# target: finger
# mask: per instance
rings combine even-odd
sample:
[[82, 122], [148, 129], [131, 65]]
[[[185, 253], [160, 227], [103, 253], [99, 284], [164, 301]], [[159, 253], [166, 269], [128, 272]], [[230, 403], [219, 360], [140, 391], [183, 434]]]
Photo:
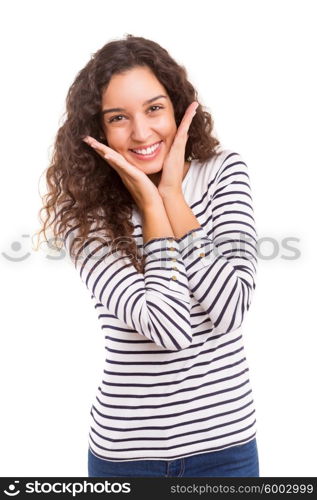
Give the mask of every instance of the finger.
[[188, 131], [191, 124], [192, 120], [196, 113], [196, 110], [199, 105], [200, 104], [195, 101], [189, 105], [186, 111], [178, 128], [175, 138], [176, 142], [180, 142], [183, 143], [188, 137]]
[[189, 105], [184, 115], [179, 127], [180, 132], [188, 132], [188, 130], [192, 121], [192, 120], [196, 113], [196, 109], [200, 105], [195, 101]]
[[94, 149], [96, 150], [96, 152], [100, 154], [104, 157], [105, 154], [112, 152], [114, 152], [114, 150], [113, 150], [107, 146], [101, 143], [92, 137], [91, 136], [87, 136], [82, 140], [85, 142]]
[[85, 142], [90, 146], [103, 158], [108, 160], [112, 159], [116, 159], [118, 160], [119, 159], [115, 157], [121, 156], [115, 151], [111, 148], [101, 143], [90, 136], [86, 136], [83, 140]]
[[123, 170], [128, 173], [131, 172], [131, 167], [129, 164], [121, 154], [109, 147], [99, 142], [90, 136], [86, 136], [83, 140], [85, 142], [95, 150], [102, 158], [107, 160], [110, 165], [114, 167], [119, 174], [118, 168]]

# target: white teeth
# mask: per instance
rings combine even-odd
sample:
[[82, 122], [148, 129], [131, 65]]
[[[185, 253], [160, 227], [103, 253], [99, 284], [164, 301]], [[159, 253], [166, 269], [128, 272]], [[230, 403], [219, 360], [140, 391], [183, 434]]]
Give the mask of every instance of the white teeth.
[[152, 153], [159, 147], [160, 143], [157, 144], [151, 147], [145, 149], [137, 150], [139, 149], [134, 149], [133, 151], [139, 154], [148, 155]]

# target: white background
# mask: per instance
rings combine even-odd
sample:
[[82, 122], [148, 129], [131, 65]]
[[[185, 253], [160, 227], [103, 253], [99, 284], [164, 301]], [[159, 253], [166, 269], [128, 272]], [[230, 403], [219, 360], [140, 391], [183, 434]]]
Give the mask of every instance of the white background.
[[[0, 377], [1, 383], [0, 476], [87, 476], [88, 423], [90, 409], [102, 372], [105, 354], [102, 333], [88, 291], [67, 259], [47, 250], [33, 251], [31, 238], [39, 228], [38, 213], [45, 188], [44, 172], [62, 115], [67, 91], [79, 70], [86, 64], [93, 53], [113, 38], [121, 38], [127, 33], [152, 39], [166, 48], [175, 59], [187, 68], [189, 78], [198, 90], [201, 103], [213, 114], [216, 133], [223, 146], [239, 152], [248, 164], [253, 195], [260, 253], [257, 286], [252, 304], [244, 323], [245, 343], [257, 412], [258, 445], [261, 476], [317, 476], [316, 446], [316, 200], [316, 26], [313, 1], [196, 0], [146, 1], [29, 1], [6, 2], [1, 11], [1, 256], [1, 316]], [[285, 238], [297, 238], [289, 244], [299, 250], [299, 257], [282, 245]]]

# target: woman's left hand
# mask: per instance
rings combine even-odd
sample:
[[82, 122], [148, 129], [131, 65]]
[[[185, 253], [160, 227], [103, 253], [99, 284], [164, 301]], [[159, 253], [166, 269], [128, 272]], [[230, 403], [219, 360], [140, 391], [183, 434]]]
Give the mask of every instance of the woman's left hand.
[[196, 110], [199, 104], [197, 101], [193, 101], [188, 107], [177, 130], [173, 143], [168, 154], [165, 159], [162, 170], [162, 172], [158, 188], [161, 197], [182, 192], [182, 183], [184, 172], [185, 154], [185, 150], [188, 137], [188, 131], [193, 118], [196, 113]]

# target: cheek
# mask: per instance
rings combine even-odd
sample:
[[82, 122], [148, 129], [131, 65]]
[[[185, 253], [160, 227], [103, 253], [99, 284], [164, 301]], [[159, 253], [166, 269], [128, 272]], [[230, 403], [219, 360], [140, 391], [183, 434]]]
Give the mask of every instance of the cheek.
[[107, 141], [110, 148], [118, 150], [123, 149], [124, 149], [125, 146], [127, 141], [127, 134], [123, 132], [125, 131], [122, 129], [117, 128], [119, 129], [115, 130], [107, 131], [106, 135]]
[[175, 134], [177, 129], [176, 128], [176, 124], [174, 120], [166, 117], [167, 118], [162, 119], [159, 126], [160, 126], [160, 130], [161, 134], [165, 136], [166, 138], [171, 139]]

